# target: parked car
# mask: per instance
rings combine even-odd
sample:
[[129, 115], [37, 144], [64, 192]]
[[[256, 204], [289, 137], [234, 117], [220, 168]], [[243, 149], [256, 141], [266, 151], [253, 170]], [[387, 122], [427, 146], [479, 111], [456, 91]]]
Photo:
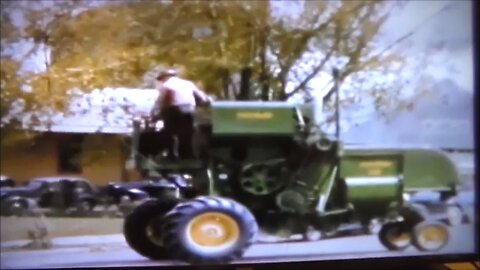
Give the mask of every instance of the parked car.
[[87, 212], [92, 210], [98, 202], [98, 196], [96, 188], [92, 186], [90, 182], [86, 179], [78, 177], [60, 176], [52, 177], [41, 177], [30, 180], [25, 186], [3, 189], [0, 196], [0, 202], [2, 206], [2, 214], [11, 215], [15, 215], [24, 213], [33, 207], [48, 208], [55, 210], [60, 210], [64, 211], [72, 208], [80, 212]]
[[120, 182], [112, 182], [105, 186], [101, 187], [102, 200], [105, 204], [110, 205], [116, 205], [138, 201], [146, 199], [149, 197], [148, 193], [140, 189], [144, 186], [148, 185], [150, 183], [147, 181], [137, 181], [135, 182], [122, 183]]
[[188, 178], [176, 175], [169, 175], [166, 177], [151, 178], [140, 181], [128, 182], [112, 182], [103, 188], [103, 195], [107, 198], [108, 204], [119, 204], [129, 202], [133, 202], [150, 198], [158, 198], [166, 196], [175, 196], [176, 192], [178, 192], [178, 188], [184, 188], [185, 192], [189, 190]]
[[0, 188], [9, 187], [15, 187], [16, 185], [16, 181], [12, 178], [7, 176], [1, 175], [0, 178]]

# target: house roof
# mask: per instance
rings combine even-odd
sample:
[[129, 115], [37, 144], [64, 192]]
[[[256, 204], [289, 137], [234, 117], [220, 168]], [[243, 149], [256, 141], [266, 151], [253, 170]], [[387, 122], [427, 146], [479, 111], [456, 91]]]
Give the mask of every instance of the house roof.
[[44, 124], [33, 125], [29, 122], [31, 118], [27, 116], [24, 120], [24, 127], [28, 127], [36, 131], [46, 131], [66, 133], [101, 133], [128, 134], [132, 132], [132, 128], [131, 123], [134, 118], [148, 115], [158, 95], [158, 91], [154, 89], [107, 88], [100, 90], [95, 90], [87, 94], [75, 94], [70, 104], [70, 112], [67, 114], [57, 114], [49, 118], [51, 122], [50, 128], [46, 123], [49, 117], [43, 115], [40, 122]]

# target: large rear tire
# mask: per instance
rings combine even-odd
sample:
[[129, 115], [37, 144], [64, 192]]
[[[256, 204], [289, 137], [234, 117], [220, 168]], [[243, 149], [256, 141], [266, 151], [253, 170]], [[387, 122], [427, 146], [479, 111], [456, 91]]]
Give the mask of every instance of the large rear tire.
[[175, 258], [188, 263], [226, 263], [241, 258], [247, 248], [253, 244], [256, 238], [258, 231], [258, 226], [254, 217], [246, 207], [232, 200], [223, 198], [213, 197], [200, 197], [178, 205], [165, 216], [163, 231], [163, 244], [170, 250], [175, 250]]
[[126, 216], [123, 229], [126, 241], [131, 248], [141, 255], [150, 259], [155, 260], [168, 259], [169, 255], [161, 240], [161, 219], [165, 213], [169, 211], [175, 206], [177, 202], [170, 200], [166, 201], [156, 200], [151, 200], [145, 202], [134, 209], [135, 210]]

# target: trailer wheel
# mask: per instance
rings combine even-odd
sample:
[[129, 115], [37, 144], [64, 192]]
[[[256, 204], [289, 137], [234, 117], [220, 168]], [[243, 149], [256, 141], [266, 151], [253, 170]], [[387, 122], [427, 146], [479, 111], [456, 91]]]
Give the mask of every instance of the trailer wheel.
[[423, 251], [437, 251], [441, 249], [448, 243], [449, 239], [449, 233], [447, 227], [443, 224], [439, 222], [431, 222], [425, 221], [418, 224], [413, 228], [412, 233], [412, 240], [413, 244], [418, 250]]
[[168, 250], [175, 250], [176, 258], [189, 263], [223, 263], [232, 261], [241, 257], [249, 246], [254, 242], [258, 231], [258, 226], [254, 217], [248, 209], [242, 205], [232, 200], [223, 198], [213, 197], [200, 197], [178, 205], [173, 210], [166, 214], [163, 230], [163, 242]]
[[406, 222], [394, 222], [392, 223], [388, 223], [383, 225], [379, 232], [379, 237], [380, 241], [388, 250], [397, 251], [404, 250], [411, 245], [411, 238], [410, 229]]
[[141, 255], [153, 260], [159, 260], [169, 258], [168, 252], [161, 241], [161, 229], [160, 218], [175, 206], [176, 202], [174, 201], [168, 201], [150, 200], [152, 201], [147, 201], [135, 208], [130, 214], [126, 216], [123, 230], [126, 241], [131, 248]]

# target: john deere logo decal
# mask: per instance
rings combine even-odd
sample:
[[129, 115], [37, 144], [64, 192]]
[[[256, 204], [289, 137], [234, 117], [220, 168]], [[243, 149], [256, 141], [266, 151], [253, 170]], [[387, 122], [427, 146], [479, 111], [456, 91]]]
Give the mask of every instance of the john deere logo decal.
[[359, 163], [359, 167], [365, 169], [368, 176], [378, 176], [382, 175], [385, 169], [390, 168], [394, 165], [392, 161], [379, 160], [377, 161], [367, 161], [361, 162]]
[[363, 168], [388, 168], [392, 166], [393, 166], [393, 162], [391, 161], [377, 160], [379, 161], [364, 161], [359, 163], [359, 166]]
[[236, 114], [236, 118], [240, 120], [269, 120], [273, 118], [273, 113], [269, 112], [237, 112]]

